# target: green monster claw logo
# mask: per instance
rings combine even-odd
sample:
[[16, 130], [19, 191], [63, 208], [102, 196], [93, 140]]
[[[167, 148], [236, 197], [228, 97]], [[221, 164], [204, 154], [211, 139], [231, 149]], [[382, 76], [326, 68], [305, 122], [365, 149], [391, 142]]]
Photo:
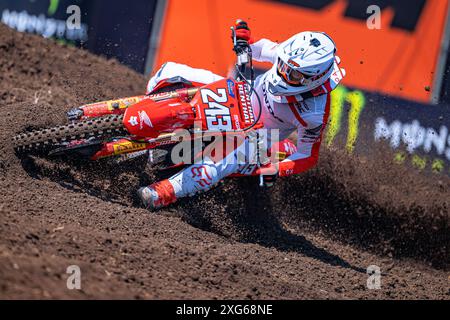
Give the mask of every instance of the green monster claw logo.
[[[359, 120], [366, 103], [364, 94], [360, 91], [350, 91], [341, 85], [331, 92], [330, 119], [326, 134], [325, 141], [327, 146], [330, 147], [341, 129], [343, 116], [344, 107], [346, 103], [350, 104], [350, 108], [348, 116], [348, 123], [346, 145], [346, 150], [351, 153], [353, 152], [359, 133]], [[396, 164], [403, 164], [407, 162], [407, 159], [412, 165], [412, 166], [420, 170], [424, 170], [430, 163], [431, 171], [435, 173], [440, 173], [445, 171], [445, 162], [441, 159], [431, 159], [426, 156], [420, 156], [415, 154], [410, 157], [404, 152], [401, 151], [394, 154], [393, 161]]]
[[59, 6], [59, 0], [50, 0], [49, 6], [48, 9], [48, 15], [51, 16], [55, 14]]
[[359, 133], [359, 121], [361, 113], [365, 105], [365, 95], [360, 91], [350, 91], [344, 87], [340, 86], [331, 92], [330, 123], [327, 132], [326, 141], [327, 147], [331, 146], [336, 136], [339, 132], [341, 128], [342, 115], [345, 103], [348, 102], [350, 105], [350, 109], [348, 119], [348, 129], [346, 147], [347, 151], [353, 152]]

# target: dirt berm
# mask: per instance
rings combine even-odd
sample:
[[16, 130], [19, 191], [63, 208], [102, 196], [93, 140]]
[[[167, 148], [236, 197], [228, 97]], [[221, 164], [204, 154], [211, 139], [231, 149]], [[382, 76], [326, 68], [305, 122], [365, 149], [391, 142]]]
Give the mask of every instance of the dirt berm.
[[[250, 179], [228, 180], [211, 192], [179, 203], [158, 214], [151, 214], [137, 205], [135, 189], [155, 178], [140, 161], [123, 166], [95, 163], [86, 165], [33, 157], [20, 158], [14, 153], [11, 140], [16, 133], [33, 128], [64, 123], [65, 110], [85, 103], [143, 93], [146, 83], [144, 78], [114, 61], [107, 61], [81, 50], [60, 46], [49, 40], [17, 33], [0, 24], [0, 298], [158, 298], [162, 299], [189, 298], [299, 299], [306, 298], [420, 299], [425, 298], [449, 299], [449, 180], [438, 175], [428, 178], [408, 169], [393, 165], [386, 151], [371, 159], [351, 157], [338, 150], [322, 149], [319, 167], [305, 174], [280, 180], [272, 191], [262, 191]], [[66, 268], [77, 264], [81, 269], [81, 290], [68, 290]], [[365, 268], [376, 264], [381, 270], [381, 290], [370, 290], [366, 287], [368, 276]]]

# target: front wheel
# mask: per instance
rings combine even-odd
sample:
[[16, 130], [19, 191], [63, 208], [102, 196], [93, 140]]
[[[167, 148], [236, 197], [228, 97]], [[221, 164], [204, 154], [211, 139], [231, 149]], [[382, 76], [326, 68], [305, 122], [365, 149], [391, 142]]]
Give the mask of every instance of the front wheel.
[[13, 139], [15, 149], [22, 152], [43, 150], [55, 145], [74, 140], [94, 137], [99, 138], [122, 135], [127, 135], [127, 132], [123, 125], [123, 115], [112, 115], [78, 122], [56, 127], [36, 130], [16, 135]]

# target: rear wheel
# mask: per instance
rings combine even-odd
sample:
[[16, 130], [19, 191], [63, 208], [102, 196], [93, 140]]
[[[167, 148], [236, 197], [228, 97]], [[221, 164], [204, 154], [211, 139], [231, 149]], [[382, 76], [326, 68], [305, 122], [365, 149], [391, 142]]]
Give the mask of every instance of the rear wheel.
[[14, 145], [17, 151], [35, 151], [44, 150], [68, 141], [93, 137], [100, 138], [113, 136], [126, 135], [127, 132], [122, 123], [123, 115], [112, 115], [78, 122], [56, 127], [31, 131], [17, 135], [13, 139]]

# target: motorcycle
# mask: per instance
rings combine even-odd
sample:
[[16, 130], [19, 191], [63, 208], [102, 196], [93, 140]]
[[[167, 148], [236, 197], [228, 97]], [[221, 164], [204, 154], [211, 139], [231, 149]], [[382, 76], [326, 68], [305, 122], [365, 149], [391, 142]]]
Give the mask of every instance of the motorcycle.
[[[38, 153], [50, 156], [75, 156], [94, 161], [109, 158], [121, 162], [143, 155], [150, 156], [150, 163], [164, 163], [166, 168], [182, 167], [185, 163], [172, 163], [169, 152], [179, 141], [177, 131], [183, 129], [189, 133], [192, 141], [200, 137], [224, 135], [245, 135], [261, 127], [260, 114], [256, 115], [252, 107], [250, 96], [253, 89], [254, 74], [250, 46], [236, 39], [233, 27], [233, 49], [237, 55], [236, 70], [237, 77], [225, 79], [206, 85], [198, 86], [183, 79], [169, 79], [158, 84], [151, 94], [93, 103], [70, 110], [67, 114], [69, 124], [20, 133], [14, 137], [15, 150], [20, 154]], [[251, 175], [263, 175], [265, 164], [250, 165], [244, 171], [233, 176]], [[290, 155], [286, 152], [277, 152], [285, 157]], [[250, 79], [245, 75], [250, 70]], [[255, 94], [260, 105], [259, 97]]]

